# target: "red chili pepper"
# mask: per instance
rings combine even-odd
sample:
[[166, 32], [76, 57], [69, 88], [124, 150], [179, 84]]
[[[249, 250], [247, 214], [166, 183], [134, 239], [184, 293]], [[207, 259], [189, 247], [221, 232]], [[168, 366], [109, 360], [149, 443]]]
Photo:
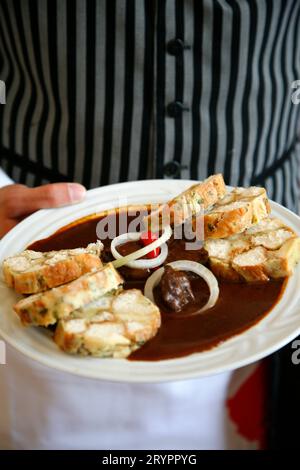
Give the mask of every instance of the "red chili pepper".
[[[149, 231], [142, 233], [140, 240], [143, 245], [143, 246], [147, 246], [158, 239], [159, 238], [158, 235], [150, 231]], [[155, 248], [155, 249], [148, 253], [146, 256], [148, 259], [152, 259], [157, 257], [160, 253], [160, 248]]]

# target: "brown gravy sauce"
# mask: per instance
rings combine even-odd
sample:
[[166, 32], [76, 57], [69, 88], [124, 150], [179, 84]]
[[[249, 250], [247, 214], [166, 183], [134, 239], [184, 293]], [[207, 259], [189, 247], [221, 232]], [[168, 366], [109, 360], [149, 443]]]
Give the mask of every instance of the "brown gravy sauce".
[[[209, 294], [206, 282], [191, 274], [191, 282], [196, 299], [194, 303], [188, 305], [178, 314], [167, 310], [161, 299], [159, 286], [155, 288], [155, 299], [160, 308], [162, 316], [162, 325], [155, 337], [130, 356], [130, 360], [144, 360], [153, 361], [184, 356], [209, 349], [229, 338], [244, 331], [258, 322], [273, 308], [280, 298], [284, 290], [286, 283], [285, 279], [260, 284], [232, 283], [219, 280], [220, 294], [219, 299], [216, 305], [206, 313], [197, 315], [189, 315], [204, 306]], [[82, 247], [97, 240], [96, 229], [97, 224], [104, 216], [99, 215], [80, 220], [61, 229], [48, 238], [34, 242], [29, 248], [39, 251], [46, 251]], [[185, 240], [170, 240], [169, 245], [169, 254], [166, 262], [182, 259], [188, 259], [196, 261], [204, 261], [203, 250], [185, 250]], [[125, 288], [137, 287], [143, 290], [145, 281], [151, 271], [132, 270], [125, 267], [120, 270], [125, 280]], [[118, 248], [124, 255], [140, 247], [139, 242], [132, 242]], [[110, 240], [103, 240], [106, 260], [110, 260]], [[128, 216], [128, 223], [133, 219]]]

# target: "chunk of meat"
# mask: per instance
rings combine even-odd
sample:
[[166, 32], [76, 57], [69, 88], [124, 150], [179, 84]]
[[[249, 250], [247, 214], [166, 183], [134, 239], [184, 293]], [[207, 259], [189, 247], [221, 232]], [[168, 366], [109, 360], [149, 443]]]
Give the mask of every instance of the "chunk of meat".
[[160, 282], [160, 286], [162, 298], [163, 302], [172, 310], [177, 312], [181, 310], [187, 304], [194, 301], [195, 299], [190, 282], [189, 278], [186, 272], [174, 269], [170, 266], [166, 265], [165, 269]]

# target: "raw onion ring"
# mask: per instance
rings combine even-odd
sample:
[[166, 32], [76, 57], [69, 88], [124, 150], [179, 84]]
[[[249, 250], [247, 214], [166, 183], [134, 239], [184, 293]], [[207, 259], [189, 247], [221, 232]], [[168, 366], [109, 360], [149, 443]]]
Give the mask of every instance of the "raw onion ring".
[[[198, 275], [205, 280], [209, 287], [210, 292], [210, 296], [206, 304], [199, 310], [194, 313], [187, 315], [195, 315], [203, 312], [213, 307], [216, 303], [218, 299], [219, 295], [219, 287], [217, 279], [211, 271], [207, 268], [201, 264], [194, 261], [186, 260], [179, 260], [167, 264], [175, 269], [179, 269], [185, 271], [189, 271], [193, 272]], [[159, 283], [164, 271], [164, 267], [162, 267], [156, 271], [147, 279], [144, 290], [144, 295], [149, 298], [152, 302], [156, 303], [155, 302], [153, 291], [154, 287]]]
[[[163, 231], [162, 235], [158, 239], [146, 246], [128, 255], [122, 256], [116, 249], [115, 247], [128, 241], [136, 241], [140, 239], [142, 233], [134, 232], [126, 233], [114, 238], [111, 243], [111, 252], [115, 259], [112, 263], [116, 269], [124, 265], [125, 265], [131, 268], [144, 269], [151, 269], [163, 264], [168, 254], [168, 248], [165, 242], [172, 236], [172, 230], [170, 226], [166, 226]], [[161, 252], [158, 257], [151, 259], [139, 259], [152, 251], [160, 246]]]

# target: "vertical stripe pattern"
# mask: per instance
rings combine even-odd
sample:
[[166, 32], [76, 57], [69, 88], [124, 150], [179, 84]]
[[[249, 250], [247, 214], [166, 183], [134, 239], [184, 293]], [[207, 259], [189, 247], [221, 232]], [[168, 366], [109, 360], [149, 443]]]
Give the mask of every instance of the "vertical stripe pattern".
[[[300, 3], [295, 0], [173, 0], [150, 1], [146, 0], [31, 0], [1, 0], [0, 7], [0, 78], [6, 81], [8, 103], [0, 108], [0, 160], [3, 167], [20, 182], [30, 184], [52, 181], [76, 180], [90, 187], [123, 181], [153, 177], [171, 177], [165, 170], [166, 163], [175, 162], [182, 168], [173, 177], [201, 179], [214, 172], [223, 172], [227, 183], [243, 185], [260, 184], [267, 187], [272, 197], [293, 209], [299, 202], [297, 172], [299, 164], [299, 147], [296, 143], [300, 107], [291, 103], [292, 82], [300, 78]], [[174, 102], [181, 103], [185, 110], [173, 116], [168, 114], [168, 105]], [[185, 46], [174, 54], [169, 51], [168, 44], [177, 39]]]

